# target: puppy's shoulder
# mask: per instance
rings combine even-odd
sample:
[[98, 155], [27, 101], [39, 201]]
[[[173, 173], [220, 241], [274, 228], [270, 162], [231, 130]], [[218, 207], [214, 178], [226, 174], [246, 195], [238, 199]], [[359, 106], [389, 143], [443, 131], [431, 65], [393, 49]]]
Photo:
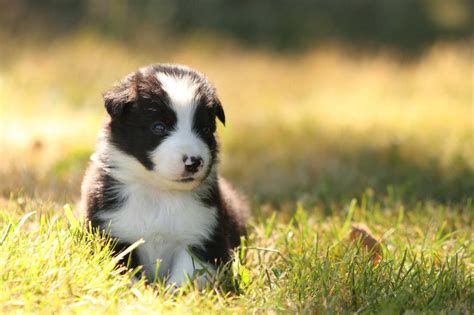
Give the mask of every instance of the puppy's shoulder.
[[250, 209], [248, 201], [243, 194], [238, 191], [224, 178], [219, 176], [218, 180], [218, 184], [222, 202], [225, 210], [229, 216], [231, 220], [235, 222], [242, 234], [245, 232], [245, 226], [250, 216]]

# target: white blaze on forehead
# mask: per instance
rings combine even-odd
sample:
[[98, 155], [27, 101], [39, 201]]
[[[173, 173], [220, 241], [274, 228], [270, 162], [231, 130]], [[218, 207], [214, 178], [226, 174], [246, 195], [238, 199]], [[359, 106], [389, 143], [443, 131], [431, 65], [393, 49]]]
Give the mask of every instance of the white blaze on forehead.
[[194, 105], [197, 87], [196, 83], [192, 79], [192, 78], [186, 75], [181, 77], [174, 76], [163, 73], [158, 73], [157, 77], [160, 82], [162, 87], [168, 95], [172, 104], [176, 107], [185, 107]]
[[198, 86], [191, 77], [186, 75], [182, 76], [175, 76], [162, 73], [158, 73], [157, 77], [160, 82], [162, 87], [166, 92], [170, 100], [171, 105], [177, 116], [177, 121], [176, 132], [180, 133], [183, 132], [187, 132], [191, 133], [192, 131], [193, 118], [196, 106], [196, 95]]

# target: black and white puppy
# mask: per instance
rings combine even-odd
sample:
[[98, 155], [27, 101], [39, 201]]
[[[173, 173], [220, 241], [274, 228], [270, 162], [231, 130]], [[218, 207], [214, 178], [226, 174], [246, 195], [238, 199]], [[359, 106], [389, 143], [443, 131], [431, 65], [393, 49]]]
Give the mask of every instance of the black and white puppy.
[[[146, 242], [134, 250], [129, 258], [132, 267], [141, 266], [146, 277], [151, 281], [159, 277], [179, 286], [199, 268], [214, 271], [217, 266], [231, 259], [232, 249], [240, 244], [240, 237], [245, 234], [245, 222], [248, 212], [247, 203], [224, 180], [218, 177], [218, 144], [216, 134], [216, 118], [225, 123], [224, 110], [211, 83], [201, 74], [187, 67], [175, 65], [150, 65], [130, 74], [104, 95], [105, 107], [110, 117], [100, 133], [96, 150], [82, 184], [82, 205], [87, 219], [93, 227], [98, 228], [118, 240], [117, 251], [123, 250], [141, 238]], [[157, 259], [161, 263], [157, 271]]]

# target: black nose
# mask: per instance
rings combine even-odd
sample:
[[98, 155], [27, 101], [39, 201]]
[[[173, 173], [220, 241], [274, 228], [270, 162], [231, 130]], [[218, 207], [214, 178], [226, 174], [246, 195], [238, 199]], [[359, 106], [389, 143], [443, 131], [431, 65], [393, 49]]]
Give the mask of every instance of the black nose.
[[191, 173], [196, 173], [201, 165], [202, 167], [203, 159], [199, 156], [190, 156], [192, 157], [188, 157], [184, 158], [184, 163], [186, 172]]

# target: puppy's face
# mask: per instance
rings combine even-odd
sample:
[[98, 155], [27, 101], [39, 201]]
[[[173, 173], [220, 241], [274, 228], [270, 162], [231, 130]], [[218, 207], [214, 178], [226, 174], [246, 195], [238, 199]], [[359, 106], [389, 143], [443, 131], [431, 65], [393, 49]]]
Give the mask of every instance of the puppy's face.
[[106, 108], [111, 118], [109, 125], [109, 142], [122, 154], [127, 154], [126, 160], [131, 157], [136, 160], [135, 166], [120, 163], [118, 167], [129, 168], [130, 176], [139, 177], [160, 187], [168, 189], [186, 190], [195, 188], [209, 175], [215, 162], [218, 149], [216, 135], [216, 117], [225, 123], [224, 112], [212, 86], [204, 76], [188, 68], [168, 65], [158, 65], [144, 68], [129, 76], [104, 95]]

